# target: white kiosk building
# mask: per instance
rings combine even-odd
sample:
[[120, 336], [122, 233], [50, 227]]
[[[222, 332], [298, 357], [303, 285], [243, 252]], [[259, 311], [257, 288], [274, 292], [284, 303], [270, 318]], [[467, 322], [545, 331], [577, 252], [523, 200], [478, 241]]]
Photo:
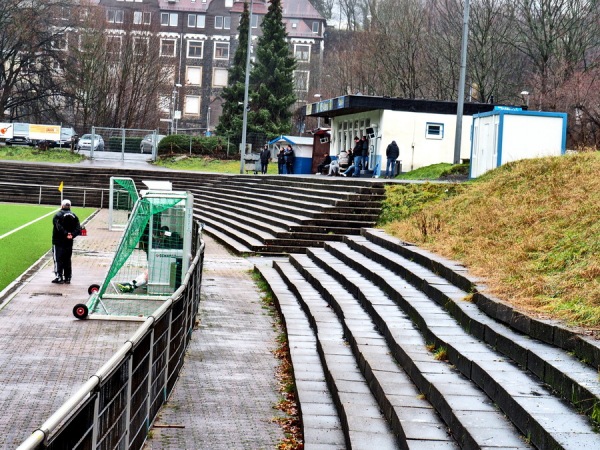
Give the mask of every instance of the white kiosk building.
[[[306, 116], [324, 117], [331, 127], [331, 142], [330, 153], [333, 159], [343, 150], [347, 150], [353, 148], [353, 138], [365, 136], [369, 137], [369, 170], [373, 172], [373, 176], [378, 176], [385, 170], [387, 145], [395, 140], [400, 149], [400, 161], [404, 172], [437, 163], [452, 163], [454, 159], [457, 102], [420, 100], [354, 95], [349, 95], [320, 101], [306, 106]], [[470, 158], [473, 115], [494, 110], [494, 104], [464, 103], [464, 109], [460, 157], [465, 160]]]

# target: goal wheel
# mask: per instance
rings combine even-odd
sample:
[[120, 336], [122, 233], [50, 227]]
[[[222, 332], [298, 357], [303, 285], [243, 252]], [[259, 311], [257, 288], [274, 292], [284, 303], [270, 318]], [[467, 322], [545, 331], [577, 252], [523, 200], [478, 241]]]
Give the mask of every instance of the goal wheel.
[[100, 288], [101, 287], [97, 284], [93, 284], [89, 286], [88, 290], [88, 294], [91, 295], [91, 294], [99, 292]]
[[73, 313], [75, 317], [82, 320], [87, 318], [88, 316], [88, 309], [86, 305], [84, 304], [77, 304], [73, 309]]

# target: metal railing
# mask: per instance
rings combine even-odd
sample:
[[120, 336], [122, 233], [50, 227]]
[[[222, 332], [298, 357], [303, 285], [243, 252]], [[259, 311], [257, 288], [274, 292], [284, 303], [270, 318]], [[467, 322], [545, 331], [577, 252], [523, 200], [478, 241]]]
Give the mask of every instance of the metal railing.
[[[65, 186], [62, 193], [58, 191], [58, 185], [47, 185], [20, 183], [4, 182], [0, 182], [0, 186], [4, 186], [9, 188], [3, 191], [20, 201], [25, 197], [31, 200], [35, 199], [38, 204], [60, 204], [61, 197], [69, 198], [75, 206], [82, 207], [95, 207], [104, 208], [105, 194], [108, 203], [109, 195], [109, 189], [73, 186]], [[32, 200], [27, 203], [33, 203]]]
[[185, 351], [190, 341], [199, 305], [205, 244], [200, 238], [201, 228], [199, 223], [195, 221], [193, 233], [193, 253], [195, 257], [179, 289], [145, 321], [129, 340], [67, 401], [25, 441], [19, 446], [18, 450], [35, 449], [142, 449], [154, 419], [172, 391], [184, 362]]

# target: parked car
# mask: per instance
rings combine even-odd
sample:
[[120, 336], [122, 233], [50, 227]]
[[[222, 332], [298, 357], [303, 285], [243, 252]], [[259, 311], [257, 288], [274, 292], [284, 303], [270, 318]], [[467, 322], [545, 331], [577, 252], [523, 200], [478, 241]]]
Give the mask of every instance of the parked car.
[[58, 141], [54, 141], [54, 146], [63, 147], [69, 147], [71, 143], [72, 137], [76, 134], [75, 130], [71, 127], [61, 127], [60, 140]]
[[[153, 151], [153, 139], [154, 135], [153, 134], [152, 134], [145, 135], [140, 144], [140, 152], [143, 153], [152, 153]], [[167, 137], [164, 135], [156, 135], [156, 146], [163, 138]]]
[[[91, 150], [92, 142], [92, 134], [84, 134], [79, 140], [77, 144], [77, 151], [82, 150]], [[102, 136], [95, 134], [94, 137], [94, 151], [103, 151], [105, 145]]]
[[5, 144], [8, 146], [14, 145], [23, 146], [33, 146], [36, 144], [33, 142], [28, 138], [24, 136], [13, 136], [15, 137], [6, 139]]

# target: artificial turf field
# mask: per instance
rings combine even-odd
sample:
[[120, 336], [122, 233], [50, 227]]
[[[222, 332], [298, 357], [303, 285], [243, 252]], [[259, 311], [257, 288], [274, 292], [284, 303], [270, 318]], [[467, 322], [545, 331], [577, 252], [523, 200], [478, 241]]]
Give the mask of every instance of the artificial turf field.
[[[54, 214], [58, 211], [58, 207], [52, 206], [22, 204], [0, 203], [0, 266], [0, 292], [42, 256], [51, 249], [52, 221]], [[72, 210], [82, 222], [94, 212], [95, 208], [82, 208], [72, 207]]]

